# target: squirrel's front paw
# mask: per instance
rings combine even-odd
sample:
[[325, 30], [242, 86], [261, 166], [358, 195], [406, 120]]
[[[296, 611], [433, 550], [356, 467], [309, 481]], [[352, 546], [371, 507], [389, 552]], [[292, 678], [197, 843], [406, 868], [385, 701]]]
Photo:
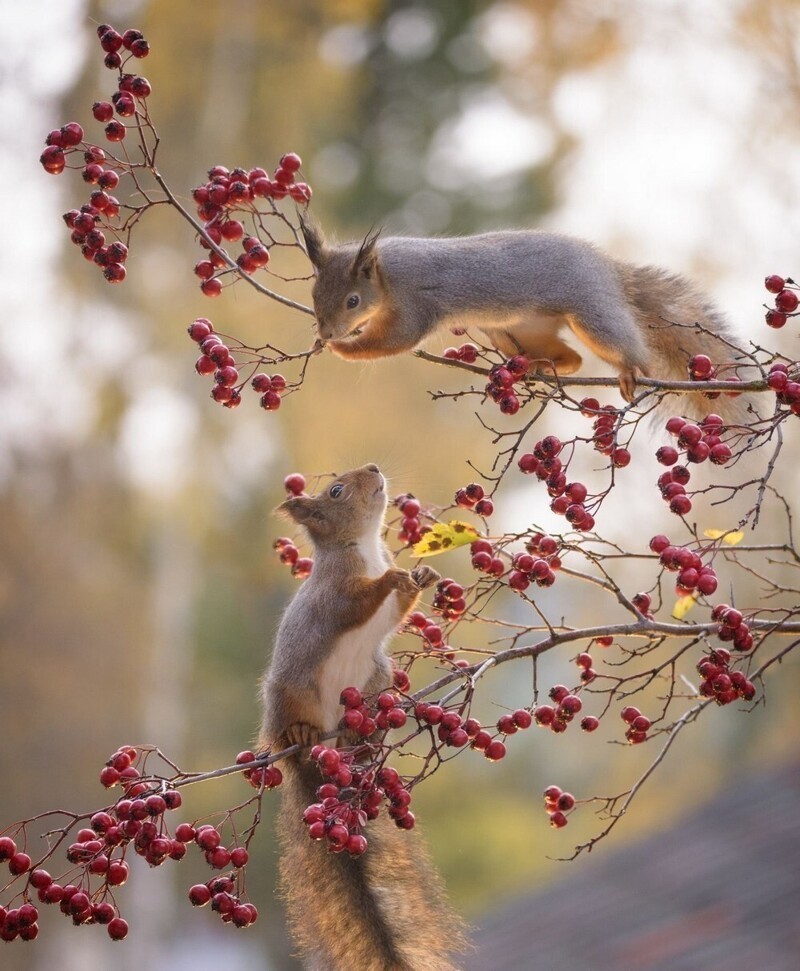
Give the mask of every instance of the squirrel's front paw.
[[288, 747], [295, 744], [299, 745], [303, 748], [309, 748], [319, 743], [323, 734], [321, 729], [306, 722], [295, 722], [284, 731], [281, 737], [281, 741]]
[[393, 568], [386, 572], [392, 588], [400, 593], [415, 597], [418, 593], [420, 589], [413, 578], [412, 574], [403, 569]]
[[434, 568], [424, 565], [413, 569], [410, 574], [418, 589], [423, 590], [431, 586], [439, 580], [441, 576]]

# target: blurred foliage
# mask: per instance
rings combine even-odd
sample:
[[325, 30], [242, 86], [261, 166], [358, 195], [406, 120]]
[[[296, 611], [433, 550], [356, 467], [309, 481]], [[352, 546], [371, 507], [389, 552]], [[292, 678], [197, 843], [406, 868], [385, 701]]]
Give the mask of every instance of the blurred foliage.
[[[185, 768], [204, 769], [227, 763], [252, 740], [259, 722], [257, 686], [281, 608], [295, 587], [270, 550], [270, 540], [288, 527], [270, 517], [288, 471], [325, 472], [377, 460], [395, 487], [444, 503], [471, 475], [466, 458], [485, 469], [492, 450], [487, 436], [477, 436], [473, 416], [449, 401], [432, 406], [426, 387], [456, 388], [460, 379], [410, 358], [358, 368], [329, 356], [312, 362], [307, 387], [274, 414], [260, 413], [254, 395], [234, 414], [213, 404], [193, 371], [194, 349], [183, 331], [194, 315], [209, 314], [220, 329], [254, 340], [268, 332], [299, 348], [310, 340], [310, 320], [260, 298], [242, 285], [213, 304], [201, 296], [191, 269], [199, 251], [186, 224], [164, 209], [148, 214], [133, 239], [127, 284], [112, 291], [71, 251], [65, 251], [58, 286], [72, 305], [52, 309], [67, 331], [61, 360], [49, 362], [62, 388], [75, 381], [88, 403], [71, 439], [53, 443], [43, 429], [31, 431], [22, 448], [2, 457], [10, 472], [0, 484], [0, 713], [0, 820], [6, 822], [57, 805], [89, 808], [105, 799], [95, 778], [107, 754], [124, 742], [157, 742]], [[265, 4], [250, 0], [127, 4], [93, 0], [75, 27], [87, 35], [89, 56], [77, 83], [52, 110], [51, 119], [88, 118], [90, 103], [111, 93], [111, 74], [101, 67], [92, 24], [104, 20], [142, 27], [153, 48], [143, 68], [153, 85], [152, 110], [161, 133], [160, 168], [185, 199], [212, 164], [273, 166], [287, 149], [303, 154], [322, 224], [350, 236], [377, 224], [420, 234], [533, 224], [558, 201], [558, 179], [576, 136], [559, 128], [552, 106], [553, 89], [566, 73], [622, 58], [631, 43], [624, 2], [599, 5], [573, 0], [386, 2], [367, 0]], [[513, 746], [507, 763], [489, 767], [468, 755], [422, 788], [418, 800], [423, 826], [457, 903], [476, 914], [555, 869], [544, 857], [559, 855], [539, 806], [539, 790], [557, 778], [580, 790], [623, 788], [650, 753], [609, 750], [604, 736], [554, 739], [531, 733]], [[626, 823], [627, 833], [658, 824], [722, 781], [732, 766], [783, 755], [797, 723], [790, 683], [775, 684], [769, 710], [741, 719], [726, 711], [706, 720], [700, 752], [683, 743]], [[275, 854], [267, 822], [256, 842], [248, 889], [264, 915], [250, 936], [271, 948], [277, 967], [291, 967], [278, 904], [272, 902]], [[212, 922], [186, 905], [182, 891], [204, 870], [189, 862], [157, 874], [160, 913], [150, 917], [153, 940], [184, 938]], [[786, 3], [742, 3], [742, 43], [752, 35], [766, 46], [781, 28]], [[236, 802], [243, 792], [231, 781], [187, 793], [190, 814], [202, 815]], [[487, 698], [526, 704], [530, 694], [526, 678], [508, 669], [493, 673]], [[114, 967], [139, 966], [154, 953], [134, 928], [128, 945], [114, 950]], [[110, 966], [109, 959], [72, 942], [91, 932], [65, 929], [79, 966]], [[30, 948], [3, 951], [12, 968], [45, 967]], [[566, 677], [568, 658], [545, 658], [539, 679]], [[462, 149], [475, 126], [488, 126], [481, 158]], [[62, 209], [74, 205], [82, 190], [64, 179]], [[249, 968], [247, 951], [237, 951], [227, 966]], [[488, 699], [479, 717], [495, 719], [498, 707]], [[584, 836], [571, 824], [563, 847]], [[454, 553], [452, 571], [466, 573], [465, 560]], [[292, 294], [308, 302], [308, 286], [298, 284]], [[41, 938], [57, 934], [49, 918]], [[470, 633], [484, 645], [492, 632]], [[31, 160], [31, 182], [42, 177]]]

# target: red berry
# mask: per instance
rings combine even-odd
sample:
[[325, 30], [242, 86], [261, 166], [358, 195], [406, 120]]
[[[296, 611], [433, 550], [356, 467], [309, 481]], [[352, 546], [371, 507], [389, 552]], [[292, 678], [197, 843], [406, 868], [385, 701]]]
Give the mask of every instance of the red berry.
[[201, 290], [205, 296], [216, 297], [221, 294], [222, 284], [218, 278], [212, 278], [203, 281], [201, 284]]
[[106, 878], [110, 886], [122, 886], [127, 880], [129, 871], [128, 864], [122, 860], [112, 861], [107, 872]]
[[498, 740], [493, 740], [484, 751], [485, 757], [490, 761], [498, 761], [503, 759], [506, 754], [506, 748], [504, 744]]
[[530, 584], [528, 576], [524, 573], [513, 569], [509, 575], [508, 582], [509, 586], [513, 589], [521, 592], [528, 588]]
[[4, 862], [9, 860], [17, 853], [17, 846], [12, 838], [4, 836], [0, 838], [0, 862]]
[[302, 162], [300, 156], [295, 153], [290, 152], [282, 156], [280, 160], [280, 167], [289, 172], [296, 172], [301, 168]]
[[263, 394], [260, 400], [261, 407], [268, 411], [277, 410], [281, 404], [281, 399], [279, 394], [275, 390], [270, 390]]
[[688, 366], [690, 374], [697, 378], [707, 378], [712, 374], [714, 366], [712, 360], [706, 354], [698, 354], [689, 359]]
[[590, 733], [596, 730], [600, 725], [599, 719], [594, 716], [584, 716], [581, 721], [580, 724], [581, 729], [585, 732]]
[[12, 875], [17, 876], [22, 874], [28, 871], [31, 865], [31, 858], [27, 853], [21, 852], [17, 852], [8, 860], [8, 867]]
[[800, 301], [797, 294], [794, 290], [784, 289], [777, 294], [775, 300], [776, 307], [780, 312], [787, 313], [791, 313], [796, 310]]
[[678, 450], [671, 446], [663, 446], [657, 450], [656, 455], [657, 461], [661, 464], [667, 466], [673, 465], [677, 462], [679, 455]]
[[284, 488], [290, 493], [294, 495], [300, 495], [306, 487], [306, 481], [303, 475], [298, 473], [294, 473], [287, 476], [284, 480]]
[[515, 726], [519, 729], [523, 730], [529, 728], [532, 723], [532, 716], [530, 712], [525, 709], [519, 709], [514, 711], [512, 716]]
[[778, 275], [768, 275], [765, 280], [765, 288], [771, 293], [776, 294], [783, 290], [786, 282], [784, 278]]
[[766, 312], [765, 318], [767, 325], [775, 329], [779, 329], [785, 326], [788, 318], [786, 314], [774, 309], [771, 309]]
[[107, 930], [110, 938], [115, 941], [122, 940], [127, 936], [129, 928], [127, 923], [123, 918], [115, 917], [107, 924]]
[[107, 139], [112, 142], [119, 142], [125, 139], [126, 131], [125, 125], [116, 120], [112, 120], [106, 125], [104, 130]]
[[64, 151], [59, 146], [48, 146], [42, 153], [40, 157], [40, 162], [46, 171], [51, 174], [60, 174], [66, 165]]
[[691, 511], [692, 505], [690, 499], [684, 495], [676, 495], [670, 502], [669, 507], [672, 512], [678, 515], [685, 515]]

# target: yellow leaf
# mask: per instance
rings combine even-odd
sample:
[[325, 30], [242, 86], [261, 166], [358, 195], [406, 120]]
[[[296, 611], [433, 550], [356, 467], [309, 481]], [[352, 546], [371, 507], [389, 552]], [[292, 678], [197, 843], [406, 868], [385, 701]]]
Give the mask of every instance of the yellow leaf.
[[457, 520], [453, 520], [446, 524], [437, 522], [422, 538], [413, 548], [414, 556], [421, 557], [438, 555], [452, 549], [469, 544], [478, 538], [477, 530], [469, 524]]
[[684, 619], [696, 603], [696, 598], [694, 594], [689, 594], [678, 599], [675, 604], [672, 611], [672, 615], [675, 619], [680, 620]]
[[743, 540], [745, 533], [740, 530], [735, 531], [731, 530], [708, 529], [704, 531], [704, 536], [711, 539], [717, 539], [722, 538], [724, 543], [732, 546], [737, 545]]
[[743, 539], [745, 535], [743, 531], [733, 531], [726, 534], [723, 538], [723, 542], [731, 546], [739, 544]]

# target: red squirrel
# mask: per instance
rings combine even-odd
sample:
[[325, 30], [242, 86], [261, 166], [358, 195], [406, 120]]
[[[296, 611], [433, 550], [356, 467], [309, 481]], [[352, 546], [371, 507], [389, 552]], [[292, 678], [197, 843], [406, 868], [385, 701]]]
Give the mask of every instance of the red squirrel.
[[[569, 376], [580, 368], [583, 358], [561, 337], [565, 329], [617, 370], [622, 396], [630, 402], [635, 393], [637, 376], [686, 381], [688, 359], [701, 352], [716, 360], [730, 358], [732, 335], [723, 317], [687, 279], [652, 266], [639, 266], [615, 260], [585, 240], [542, 231], [499, 231], [464, 237], [440, 238], [383, 237], [377, 232], [359, 242], [332, 244], [307, 214], [300, 219], [307, 253], [315, 271], [312, 295], [319, 337], [332, 352], [350, 361], [379, 358], [413, 350], [430, 335], [453, 328], [479, 328], [506, 357], [522, 352], [532, 362], [532, 370]], [[693, 395], [685, 404], [690, 408], [702, 407], [702, 399]]]
[[264, 678], [262, 744], [276, 749], [298, 743], [304, 751], [285, 760], [283, 794], [278, 826], [282, 847], [280, 871], [292, 932], [310, 968], [333, 971], [455, 971], [449, 954], [465, 949], [461, 922], [447, 905], [442, 885], [415, 830], [403, 832], [383, 813], [366, 828], [368, 848], [362, 857], [332, 852], [309, 839], [302, 815], [306, 807], [318, 801], [316, 791], [323, 780], [307, 751], [325, 734], [338, 728], [343, 711], [339, 693], [352, 685], [368, 696], [392, 685], [392, 669], [385, 647], [424, 589], [439, 580], [439, 574], [427, 565], [408, 571], [396, 568], [381, 535], [387, 500], [385, 480], [377, 466], [372, 464], [341, 474], [317, 496], [289, 497], [279, 509], [305, 528], [314, 546], [314, 569], [289, 604], [279, 626], [271, 662]]

